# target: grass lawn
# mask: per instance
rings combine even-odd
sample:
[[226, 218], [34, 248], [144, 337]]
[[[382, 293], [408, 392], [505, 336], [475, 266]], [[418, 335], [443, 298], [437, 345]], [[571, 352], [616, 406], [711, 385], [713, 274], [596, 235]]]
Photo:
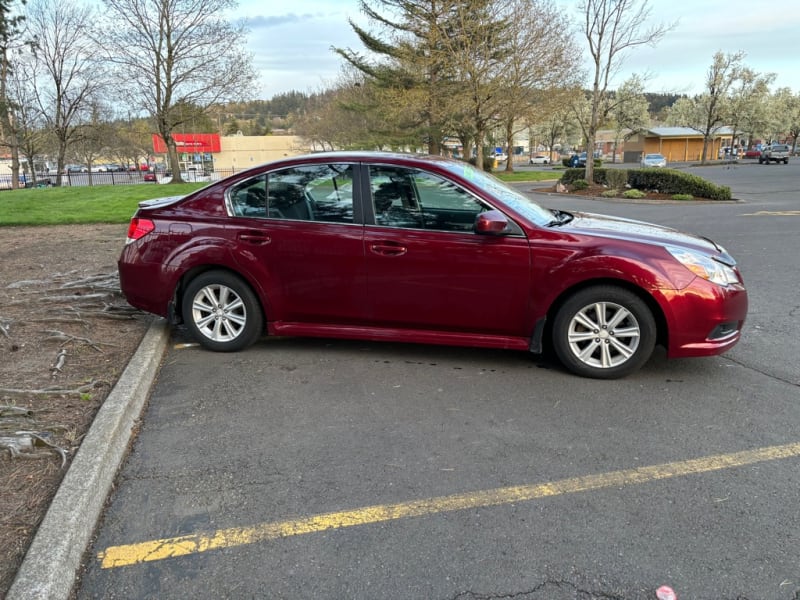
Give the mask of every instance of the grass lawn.
[[[42, 188], [0, 191], [0, 227], [5, 226], [111, 223], [128, 223], [139, 201], [166, 196], [183, 195], [202, 187], [206, 183], [186, 183], [161, 185], [151, 184], [133, 185]], [[550, 180], [560, 178], [558, 171], [517, 171], [508, 174], [500, 170], [494, 173], [499, 179], [510, 182]]]
[[493, 172], [495, 176], [503, 181], [510, 182], [542, 181], [553, 180], [561, 179], [562, 172], [558, 170], [537, 170], [515, 171], [511, 173], [507, 173], [501, 169]]
[[36, 188], [16, 190], [0, 191], [0, 226], [23, 225], [58, 225], [62, 224], [127, 223], [135, 211], [139, 201], [160, 197], [186, 194], [208, 184], [202, 183], [160, 185], [156, 184], [46, 188]]

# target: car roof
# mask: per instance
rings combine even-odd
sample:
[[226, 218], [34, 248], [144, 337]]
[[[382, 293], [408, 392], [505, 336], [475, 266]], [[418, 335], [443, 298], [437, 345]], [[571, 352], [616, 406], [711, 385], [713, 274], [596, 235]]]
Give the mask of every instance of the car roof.
[[369, 162], [395, 164], [407, 166], [428, 167], [437, 166], [441, 169], [450, 170], [455, 166], [468, 165], [468, 163], [437, 155], [393, 152], [361, 151], [331, 151], [329, 152], [319, 152], [287, 157], [254, 166], [245, 172], [256, 171], [261, 172], [265, 166], [270, 169], [274, 169], [306, 163], [341, 162]]

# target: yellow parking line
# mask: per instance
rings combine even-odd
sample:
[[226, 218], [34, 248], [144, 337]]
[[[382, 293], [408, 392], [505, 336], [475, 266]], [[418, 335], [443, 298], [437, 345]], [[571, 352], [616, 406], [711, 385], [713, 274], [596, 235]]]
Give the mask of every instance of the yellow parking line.
[[356, 509], [322, 514], [299, 519], [260, 524], [248, 527], [222, 529], [212, 533], [200, 533], [111, 547], [97, 554], [103, 568], [114, 568], [271, 540], [329, 530], [459, 510], [479, 508], [532, 500], [546, 497], [635, 484], [737, 467], [767, 461], [800, 456], [800, 442], [734, 453], [566, 479], [540, 484], [515, 486], [391, 504], [370, 506]]
[[790, 210], [788, 211], [760, 211], [753, 213], [745, 213], [741, 216], [800, 216], [800, 210]]

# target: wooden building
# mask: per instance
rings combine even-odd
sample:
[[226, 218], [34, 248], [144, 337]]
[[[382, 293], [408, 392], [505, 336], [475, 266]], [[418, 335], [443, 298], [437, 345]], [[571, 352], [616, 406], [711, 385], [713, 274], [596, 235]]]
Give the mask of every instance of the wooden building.
[[[656, 127], [633, 135], [625, 142], [623, 158], [623, 162], [639, 162], [643, 154], [660, 153], [670, 162], [699, 162], [702, 156], [703, 148], [703, 135], [694, 129], [683, 127]], [[730, 145], [732, 127], [721, 127], [709, 141], [706, 159], [711, 160], [719, 160], [720, 148]]]

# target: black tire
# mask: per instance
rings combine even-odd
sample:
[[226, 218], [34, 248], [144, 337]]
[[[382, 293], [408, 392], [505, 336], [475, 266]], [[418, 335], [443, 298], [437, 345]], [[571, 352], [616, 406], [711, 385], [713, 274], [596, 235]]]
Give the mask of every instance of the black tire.
[[623, 377], [641, 368], [652, 355], [657, 335], [656, 323], [652, 313], [644, 301], [633, 292], [610, 284], [583, 289], [567, 299], [557, 313], [553, 323], [552, 336], [553, 347], [558, 358], [567, 369], [580, 376], [601, 379], [613, 379]]
[[264, 331], [264, 315], [256, 296], [248, 284], [234, 274], [224, 271], [209, 271], [199, 275], [190, 281], [184, 292], [182, 300], [182, 314], [185, 325], [195, 339], [203, 346], [213, 351], [226, 352], [239, 351], [251, 345], [260, 338]]

